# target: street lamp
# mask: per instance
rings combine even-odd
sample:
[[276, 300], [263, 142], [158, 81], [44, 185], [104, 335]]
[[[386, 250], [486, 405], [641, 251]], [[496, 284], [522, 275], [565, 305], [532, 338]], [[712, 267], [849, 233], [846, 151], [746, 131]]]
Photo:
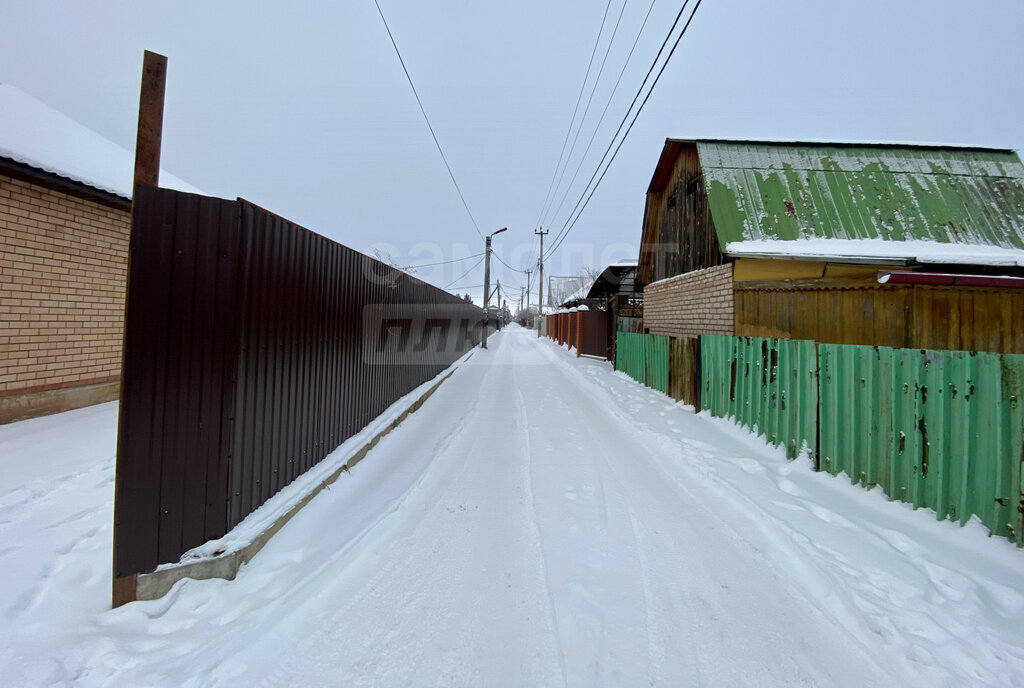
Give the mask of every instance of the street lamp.
[[491, 244], [491, 240], [493, 236], [499, 233], [507, 231], [507, 226], [494, 232], [485, 238], [485, 273], [484, 296], [484, 323], [482, 341], [482, 348], [487, 350], [487, 333], [489, 322], [489, 310], [488, 312], [490, 291], [489, 286], [490, 266]]

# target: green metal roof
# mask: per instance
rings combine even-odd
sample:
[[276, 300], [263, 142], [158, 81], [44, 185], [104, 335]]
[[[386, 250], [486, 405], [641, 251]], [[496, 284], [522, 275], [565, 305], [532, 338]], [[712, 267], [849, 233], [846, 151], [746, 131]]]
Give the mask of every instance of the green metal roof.
[[809, 239], [879, 239], [889, 241], [923, 240], [943, 243], [1024, 249], [1024, 166], [1014, 151], [971, 148], [883, 145], [696, 141], [714, 223], [723, 253], [730, 242]]

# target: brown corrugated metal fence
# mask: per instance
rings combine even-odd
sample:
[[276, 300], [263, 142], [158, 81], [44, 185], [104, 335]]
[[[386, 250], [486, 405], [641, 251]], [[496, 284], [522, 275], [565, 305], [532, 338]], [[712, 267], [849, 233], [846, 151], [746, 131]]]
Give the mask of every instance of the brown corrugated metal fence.
[[371, 421], [396, 400], [437, 375], [478, 342], [483, 311], [470, 303], [241, 200], [229, 201], [141, 186], [136, 195], [132, 233], [115, 498], [115, 577], [147, 572], [162, 563], [177, 561], [186, 550], [220, 536]]
[[609, 354], [609, 313], [605, 311], [592, 310], [586, 311], [582, 310], [570, 315], [575, 317], [577, 321], [577, 355], [597, 356], [608, 360]]

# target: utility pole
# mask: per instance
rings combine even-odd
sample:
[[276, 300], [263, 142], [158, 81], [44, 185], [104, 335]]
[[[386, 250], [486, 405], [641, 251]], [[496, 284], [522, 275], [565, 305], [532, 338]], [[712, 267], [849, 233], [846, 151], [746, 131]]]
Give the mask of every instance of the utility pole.
[[492, 238], [495, 234], [507, 231], [507, 227], [498, 230], [488, 235], [485, 239], [485, 273], [484, 296], [484, 313], [483, 330], [481, 347], [487, 350], [487, 332], [489, 324], [489, 303], [490, 291], [489, 287], [490, 267], [491, 243]]
[[526, 294], [526, 309], [527, 317], [529, 317], [530, 303], [530, 277], [532, 270], [525, 270], [527, 277], [527, 283], [525, 292]]
[[[544, 248], [543, 250], [544, 236], [549, 233], [549, 231], [545, 232], [541, 227], [540, 230], [535, 230], [535, 234], [540, 235], [539, 282], [539, 294], [538, 301], [539, 317], [543, 319], [543, 270]], [[542, 324], [542, 319], [538, 325], [538, 337], [540, 335]]]

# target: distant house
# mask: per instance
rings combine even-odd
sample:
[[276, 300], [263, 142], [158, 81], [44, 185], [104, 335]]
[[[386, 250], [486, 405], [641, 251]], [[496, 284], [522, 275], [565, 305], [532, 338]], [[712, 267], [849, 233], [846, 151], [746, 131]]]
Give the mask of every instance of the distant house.
[[610, 313], [610, 330], [609, 337], [614, 341], [615, 331], [641, 332], [642, 316], [642, 296], [637, 292], [636, 285], [637, 264], [635, 260], [617, 262], [606, 267], [596, 279], [580, 303], [594, 304]]
[[[117, 398], [121, 362], [122, 330], [134, 159], [132, 154], [10, 85], [0, 83], [0, 423], [32, 415], [58, 411]], [[163, 185], [186, 191], [198, 191], [166, 173], [160, 178]]]
[[687, 336], [709, 333], [811, 339], [823, 342], [1024, 353], [1024, 167], [1014, 151], [946, 146], [792, 143], [707, 140], [668, 140], [649, 186], [636, 282], [644, 292], [644, 328], [653, 333]]

